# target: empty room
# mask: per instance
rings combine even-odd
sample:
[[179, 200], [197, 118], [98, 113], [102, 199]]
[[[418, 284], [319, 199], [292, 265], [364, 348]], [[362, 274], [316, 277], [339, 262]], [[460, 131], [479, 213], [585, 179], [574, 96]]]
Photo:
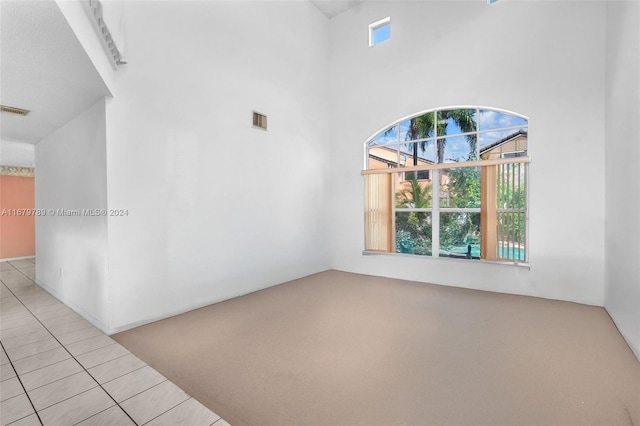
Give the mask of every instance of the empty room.
[[640, 425], [640, 26], [640, 1], [225, 0], [192, 1], [0, 0], [0, 424], [5, 425]]

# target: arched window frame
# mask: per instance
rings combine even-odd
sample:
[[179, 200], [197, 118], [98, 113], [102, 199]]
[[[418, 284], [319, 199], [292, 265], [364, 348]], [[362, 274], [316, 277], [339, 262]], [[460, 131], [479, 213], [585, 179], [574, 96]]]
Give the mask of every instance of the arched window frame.
[[[417, 252], [435, 257], [457, 257], [523, 264], [529, 263], [528, 236], [528, 165], [530, 161], [528, 139], [529, 118], [524, 115], [499, 108], [462, 105], [430, 109], [399, 119], [376, 132], [364, 144], [364, 174], [366, 181], [365, 208], [365, 252], [414, 253], [403, 249], [400, 243], [396, 244], [396, 219], [399, 214], [420, 214], [427, 218], [432, 230], [431, 253]], [[446, 215], [473, 216], [480, 222], [476, 228], [479, 235], [479, 254], [473, 255], [470, 242], [466, 254], [443, 251], [440, 245], [440, 218]], [[441, 196], [453, 192], [447, 188], [448, 173], [463, 174], [474, 170], [481, 187], [479, 206], [444, 206]], [[410, 171], [410, 177], [429, 176], [432, 183], [428, 196], [429, 202], [423, 205], [397, 205], [399, 183], [403, 183], [406, 193], [407, 181], [403, 176]], [[466, 112], [475, 118], [474, 129], [465, 131], [458, 125], [459, 132], [438, 134], [439, 127], [446, 129], [449, 124], [435, 119], [450, 117], [454, 112], [463, 121]], [[446, 159], [446, 140], [466, 137], [470, 145], [475, 139], [475, 151], [468, 149], [466, 158]], [[407, 122], [411, 128], [419, 119], [428, 122], [427, 129], [431, 126], [432, 134], [413, 132], [407, 140]], [[497, 114], [499, 118], [512, 120], [511, 124], [487, 126], [484, 115]], [[508, 136], [505, 141], [497, 140], [495, 144], [486, 143], [486, 135], [501, 133]], [[403, 145], [412, 147], [412, 164], [405, 163], [408, 151], [402, 152]], [[373, 156], [371, 150], [385, 148], [385, 155]], [[512, 146], [513, 152], [502, 152], [503, 147]], [[382, 136], [382, 144], [371, 144]], [[397, 158], [391, 156], [397, 148]], [[432, 154], [424, 154], [428, 149], [432, 150]], [[418, 144], [428, 147], [424, 151]], [[422, 157], [417, 154], [420, 149]]]

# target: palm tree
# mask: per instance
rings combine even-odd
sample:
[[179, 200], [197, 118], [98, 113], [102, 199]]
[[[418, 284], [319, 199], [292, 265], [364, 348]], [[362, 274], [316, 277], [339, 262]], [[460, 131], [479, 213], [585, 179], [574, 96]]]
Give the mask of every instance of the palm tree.
[[[437, 137], [445, 136], [448, 120], [450, 117], [464, 133], [476, 131], [475, 110], [471, 109], [458, 109], [456, 110], [445, 110], [434, 113], [428, 113], [424, 115], [410, 119], [410, 123], [406, 138], [407, 141], [429, 138], [434, 136], [434, 116], [437, 115]], [[444, 152], [446, 143], [446, 139], [437, 139], [437, 151], [436, 162], [440, 163], [444, 163]], [[413, 162], [414, 166], [418, 165], [418, 144], [423, 152], [426, 148], [426, 140], [421, 142], [412, 144]], [[466, 135], [470, 146], [470, 156], [469, 160], [475, 159], [476, 147], [476, 134]]]
[[[446, 128], [449, 117], [456, 123], [463, 133], [472, 132], [476, 131], [477, 127], [475, 119], [475, 114], [476, 110], [472, 109], [456, 109], [458, 110], [438, 111], [438, 136], [442, 136], [446, 135]], [[475, 133], [466, 136], [470, 149], [470, 155], [468, 160], [476, 159], [476, 144], [477, 142]], [[446, 139], [438, 139], [437, 150], [437, 163], [444, 163], [444, 152], [446, 141]]]
[[421, 185], [415, 176], [416, 175], [411, 175], [406, 180], [410, 185], [410, 187], [399, 190], [396, 194], [396, 208], [426, 208], [430, 207], [431, 197], [431, 185]]
[[[412, 211], [396, 215], [396, 250], [401, 253], [406, 253], [426, 255], [431, 255], [431, 237], [432, 233], [431, 224], [429, 213]], [[431, 201], [431, 185], [420, 184], [415, 176], [410, 176], [405, 180], [410, 184], [396, 193], [396, 208], [426, 208], [430, 207]]]

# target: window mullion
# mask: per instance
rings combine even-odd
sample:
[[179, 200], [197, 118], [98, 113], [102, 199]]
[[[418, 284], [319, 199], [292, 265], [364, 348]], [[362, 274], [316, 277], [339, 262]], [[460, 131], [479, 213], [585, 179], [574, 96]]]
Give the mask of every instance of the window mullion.
[[440, 196], [440, 178], [441, 174], [439, 170], [434, 170], [432, 173], [432, 240], [432, 257], [439, 257], [440, 247], [440, 240], [439, 236], [440, 232], [440, 216], [439, 212]]
[[402, 167], [401, 166], [400, 159], [401, 161], [400, 152], [400, 124], [396, 125], [397, 131], [396, 129], [397, 137], [397, 156], [396, 163], [398, 168]]
[[[439, 258], [440, 246], [440, 214], [439, 210], [440, 202], [440, 178], [441, 174], [439, 170], [431, 170], [432, 178], [432, 257]], [[434, 111], [434, 117], [433, 121], [434, 125], [434, 146], [435, 154], [434, 158], [436, 163], [439, 161], [438, 156], [438, 111]]]
[[480, 118], [479, 120], [480, 114], [480, 108], [476, 109], [476, 143], [475, 142], [476, 157], [475, 155], [476, 160], [480, 160]]
[[388, 196], [390, 197], [391, 215], [390, 219], [391, 225], [391, 229], [390, 230], [391, 234], [389, 238], [391, 242], [389, 248], [391, 253], [397, 253], [396, 244], [396, 212], [395, 193], [396, 189], [395, 184], [396, 179], [392, 176], [390, 182], [390, 186], [391, 190]]
[[[478, 236], [481, 232], [481, 259], [504, 261], [515, 258], [516, 263], [528, 260], [529, 215], [528, 210], [529, 157], [515, 152], [528, 153], [527, 128], [528, 122], [525, 116], [516, 121], [508, 114], [499, 110], [487, 115], [485, 122], [481, 123], [480, 115], [485, 110], [478, 106], [459, 107], [475, 115], [475, 127], [468, 132], [461, 132], [465, 122], [459, 123], [460, 133], [453, 134], [439, 133], [438, 121], [443, 110], [435, 110], [398, 121], [366, 142], [365, 168], [362, 172], [371, 187], [365, 195], [372, 198], [379, 190], [376, 201], [384, 208], [384, 212], [391, 217], [378, 224], [381, 206], [367, 204], [367, 233], [371, 225], [380, 226], [386, 238], [384, 250], [368, 243], [376, 234], [370, 232], [365, 239], [365, 250], [410, 253], [420, 255], [427, 255], [428, 221], [430, 215], [431, 229], [431, 257], [464, 258], [464, 248], [478, 243]], [[465, 158], [454, 153], [453, 163], [448, 163], [437, 156], [442, 138], [464, 137], [470, 143], [476, 139], [473, 153], [466, 145]], [[499, 138], [491, 133], [512, 130], [525, 130], [517, 133], [518, 138], [503, 138], [505, 143], [485, 147], [490, 154], [481, 161], [481, 136], [491, 141]], [[418, 180], [422, 190], [428, 189], [427, 183], [431, 180], [431, 206], [421, 202], [412, 204], [409, 193], [419, 195], [421, 200], [425, 195], [417, 191], [415, 182], [403, 182], [410, 177], [406, 173]], [[480, 169], [480, 207], [478, 207], [476, 174], [473, 167]], [[402, 238], [396, 248], [396, 215], [400, 215], [398, 225], [402, 231]], [[491, 188], [495, 194], [488, 196], [487, 175], [497, 182]], [[425, 142], [430, 152], [418, 154], [418, 145]], [[451, 141], [453, 153], [464, 142], [460, 139]], [[474, 200], [448, 204], [450, 197], [463, 197], [459, 200]], [[408, 161], [410, 156], [407, 152], [421, 155], [416, 162]], [[399, 205], [396, 190], [407, 196]], [[419, 133], [406, 128], [407, 123], [416, 125]], [[401, 135], [402, 130], [409, 137], [428, 136], [411, 140]], [[492, 225], [486, 223], [489, 213], [493, 214]], [[490, 227], [493, 240], [486, 240]], [[394, 163], [392, 144], [395, 144], [396, 158]], [[422, 128], [433, 120], [432, 127]], [[391, 131], [397, 132], [395, 142], [392, 135]], [[380, 143], [376, 149], [368, 145]], [[454, 207], [464, 204], [471, 207]], [[411, 212], [420, 215], [413, 218]], [[481, 223], [477, 225], [478, 215]]]

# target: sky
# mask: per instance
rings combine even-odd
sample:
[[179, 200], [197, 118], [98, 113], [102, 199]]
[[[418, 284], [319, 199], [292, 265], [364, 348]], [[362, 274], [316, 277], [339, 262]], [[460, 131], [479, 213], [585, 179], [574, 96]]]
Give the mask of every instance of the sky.
[[[480, 149], [520, 130], [527, 130], [528, 121], [518, 116], [492, 110], [481, 109], [476, 121], [479, 126], [479, 145]], [[467, 136], [454, 136], [463, 132], [453, 120], [449, 119], [446, 126], [445, 162], [458, 161], [466, 161], [469, 156], [469, 144]], [[398, 132], [401, 141], [405, 141], [410, 122], [408, 119], [394, 125], [380, 133], [370, 141], [368, 145], [383, 145], [394, 144], [398, 142]], [[419, 150], [419, 156], [431, 161], [435, 161], [435, 143], [431, 141], [427, 145], [427, 152]], [[401, 151], [412, 152], [411, 144], [403, 143], [400, 148]], [[518, 128], [504, 129], [506, 127], [514, 127]]]
[[377, 44], [390, 38], [390, 23], [387, 24], [373, 30], [373, 45]]

